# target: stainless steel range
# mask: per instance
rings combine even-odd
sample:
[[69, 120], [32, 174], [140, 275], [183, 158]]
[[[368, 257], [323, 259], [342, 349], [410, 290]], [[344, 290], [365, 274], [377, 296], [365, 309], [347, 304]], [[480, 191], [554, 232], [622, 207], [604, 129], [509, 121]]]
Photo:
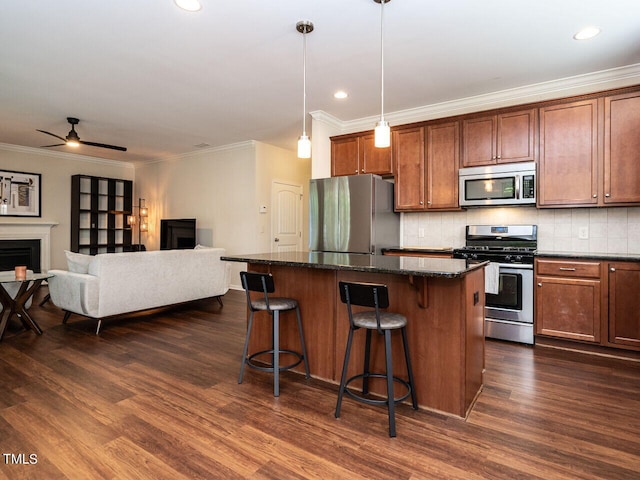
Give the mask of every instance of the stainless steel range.
[[487, 293], [485, 301], [485, 336], [528, 344], [534, 344], [533, 275], [534, 256], [537, 246], [537, 225], [468, 225], [466, 229], [466, 246], [453, 252], [453, 256], [471, 261], [489, 261], [497, 264], [499, 277], [497, 293]]

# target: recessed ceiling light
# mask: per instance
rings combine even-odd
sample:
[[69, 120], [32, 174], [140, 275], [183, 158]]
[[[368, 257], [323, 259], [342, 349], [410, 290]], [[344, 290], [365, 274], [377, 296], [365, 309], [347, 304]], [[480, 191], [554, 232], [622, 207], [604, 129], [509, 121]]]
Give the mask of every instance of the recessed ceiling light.
[[199, 11], [202, 7], [202, 6], [199, 0], [174, 0], [175, 4], [182, 9], [187, 11], [194, 12]]
[[576, 33], [573, 37], [576, 40], [584, 40], [592, 38], [596, 36], [601, 32], [600, 28], [593, 26], [589, 26], [582, 29]]
[[348, 96], [347, 92], [341, 90], [334, 93], [334, 98], [339, 99], [344, 99], [348, 97]]

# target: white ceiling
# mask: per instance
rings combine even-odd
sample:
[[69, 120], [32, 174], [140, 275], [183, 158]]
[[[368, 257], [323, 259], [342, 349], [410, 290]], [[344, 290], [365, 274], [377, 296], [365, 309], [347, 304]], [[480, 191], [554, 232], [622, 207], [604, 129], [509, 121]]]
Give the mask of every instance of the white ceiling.
[[[65, 117], [79, 117], [78, 132], [82, 140], [127, 146], [127, 153], [87, 146], [54, 148], [99, 157], [138, 162], [196, 151], [198, 143], [219, 146], [253, 139], [292, 149], [302, 129], [302, 35], [294, 29], [298, 20], [312, 20], [316, 30], [307, 36], [307, 111], [323, 110], [344, 122], [380, 114], [380, 5], [371, 0], [202, 0], [203, 8], [198, 14], [182, 11], [170, 0], [4, 0], [0, 6], [0, 143], [34, 147], [56, 143], [56, 139], [35, 131], [40, 128], [65, 137], [70, 128]], [[393, 0], [385, 6], [385, 112], [392, 112], [628, 65], [640, 63], [640, 0], [439, 0]], [[571, 38], [579, 28], [595, 23], [603, 30], [595, 39], [579, 42]], [[338, 101], [332, 95], [338, 88], [348, 91], [349, 99]]]

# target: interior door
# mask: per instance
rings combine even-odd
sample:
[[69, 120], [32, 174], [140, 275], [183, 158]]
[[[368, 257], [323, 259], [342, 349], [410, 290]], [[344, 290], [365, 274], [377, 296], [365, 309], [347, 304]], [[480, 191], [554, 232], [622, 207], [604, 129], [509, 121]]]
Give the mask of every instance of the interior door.
[[301, 185], [290, 184], [274, 181], [272, 184], [272, 203], [271, 231], [272, 235], [271, 246], [271, 252], [277, 252], [298, 251], [302, 250], [302, 208], [303, 194]]

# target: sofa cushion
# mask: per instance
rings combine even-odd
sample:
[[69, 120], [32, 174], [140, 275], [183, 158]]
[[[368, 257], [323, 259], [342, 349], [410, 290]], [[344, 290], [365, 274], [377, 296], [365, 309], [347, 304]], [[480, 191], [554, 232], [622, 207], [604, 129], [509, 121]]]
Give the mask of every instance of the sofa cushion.
[[65, 255], [67, 259], [68, 269], [70, 272], [87, 274], [88, 272], [89, 264], [93, 258], [92, 256], [73, 252], [65, 250]]

